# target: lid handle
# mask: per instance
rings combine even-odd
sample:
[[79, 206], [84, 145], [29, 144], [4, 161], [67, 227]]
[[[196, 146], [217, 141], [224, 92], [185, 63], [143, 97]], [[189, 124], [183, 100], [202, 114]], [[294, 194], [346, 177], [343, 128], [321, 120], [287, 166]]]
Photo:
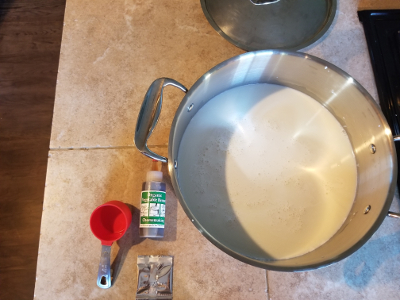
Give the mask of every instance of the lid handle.
[[250, 0], [251, 3], [255, 5], [264, 5], [276, 3], [280, 1], [281, 0]]

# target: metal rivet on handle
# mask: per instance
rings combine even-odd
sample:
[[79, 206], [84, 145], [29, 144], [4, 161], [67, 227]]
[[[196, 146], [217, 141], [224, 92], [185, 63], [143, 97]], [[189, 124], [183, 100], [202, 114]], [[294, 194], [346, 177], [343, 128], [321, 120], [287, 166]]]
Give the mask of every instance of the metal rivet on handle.
[[178, 165], [178, 164], [177, 160], [174, 160], [174, 168], [177, 169]]
[[377, 153], [376, 152], [376, 146], [373, 144], [371, 144], [370, 147], [370, 152], [373, 154]]
[[194, 106], [193, 102], [192, 104], [190, 104], [187, 110], [190, 112], [193, 108]]
[[371, 209], [371, 205], [369, 205], [365, 208], [364, 213], [365, 214], [367, 214]]

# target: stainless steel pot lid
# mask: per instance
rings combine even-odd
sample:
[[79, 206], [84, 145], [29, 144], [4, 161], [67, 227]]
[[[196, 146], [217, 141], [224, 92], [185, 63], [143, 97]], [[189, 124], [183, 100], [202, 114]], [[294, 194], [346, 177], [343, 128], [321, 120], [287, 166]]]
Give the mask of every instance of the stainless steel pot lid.
[[202, 9], [209, 22], [219, 34], [234, 45], [247, 51], [267, 49], [277, 49], [296, 50], [304, 48], [316, 41], [326, 32], [332, 23], [336, 12], [337, 4], [337, 0], [201, 0]]

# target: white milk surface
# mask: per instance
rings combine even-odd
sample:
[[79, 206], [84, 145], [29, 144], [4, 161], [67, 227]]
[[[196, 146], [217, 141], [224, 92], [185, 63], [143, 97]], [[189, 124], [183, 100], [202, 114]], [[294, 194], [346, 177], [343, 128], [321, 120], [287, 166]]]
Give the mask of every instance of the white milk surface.
[[315, 249], [331, 238], [339, 229], [349, 213], [355, 196], [357, 184], [356, 162], [348, 136], [340, 124], [328, 110], [309, 96], [290, 88], [269, 84], [258, 84], [237, 87], [218, 95], [197, 112], [185, 131], [179, 150], [179, 182], [184, 199], [198, 220], [211, 235], [234, 251], [252, 257], [260, 256], [264, 252], [267, 259], [284, 259], [299, 256]]

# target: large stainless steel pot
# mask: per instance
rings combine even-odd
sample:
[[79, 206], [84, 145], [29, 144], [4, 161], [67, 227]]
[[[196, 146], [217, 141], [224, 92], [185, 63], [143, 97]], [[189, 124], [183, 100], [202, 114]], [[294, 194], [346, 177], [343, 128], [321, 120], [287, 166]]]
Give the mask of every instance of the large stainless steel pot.
[[[306, 270], [321, 267], [343, 259], [358, 249], [368, 240], [381, 224], [387, 214], [394, 195], [397, 172], [397, 165], [392, 134], [387, 123], [378, 106], [365, 89], [350, 76], [340, 69], [329, 63], [320, 59], [306, 54], [275, 51], [260, 51], [246, 53], [230, 59], [214, 67], [200, 78], [188, 92], [183, 85], [171, 79], [165, 78], [158, 79], [152, 83], [144, 99], [138, 119], [135, 136], [135, 144], [140, 151], [147, 156], [168, 163], [169, 171], [174, 189], [186, 213], [201, 233], [220, 249], [232, 256], [246, 263], [271, 270], [287, 271]], [[341, 228], [333, 237], [320, 247], [301, 256], [282, 260], [274, 260], [264, 254], [238, 233], [233, 233], [228, 230], [213, 227], [208, 217], [197, 208], [200, 203], [194, 203], [189, 192], [184, 193], [179, 178], [181, 165], [190, 161], [180, 161], [179, 148], [182, 137], [193, 116], [211, 99], [222, 92], [234, 87], [255, 83], [271, 83], [293, 88], [312, 97], [328, 109], [344, 127], [352, 145], [357, 164], [358, 185], [354, 203], [348, 216]], [[156, 124], [161, 110], [163, 88], [169, 85], [176, 86], [187, 93], [178, 108], [170, 131], [168, 159], [150, 151], [146, 143]]]

